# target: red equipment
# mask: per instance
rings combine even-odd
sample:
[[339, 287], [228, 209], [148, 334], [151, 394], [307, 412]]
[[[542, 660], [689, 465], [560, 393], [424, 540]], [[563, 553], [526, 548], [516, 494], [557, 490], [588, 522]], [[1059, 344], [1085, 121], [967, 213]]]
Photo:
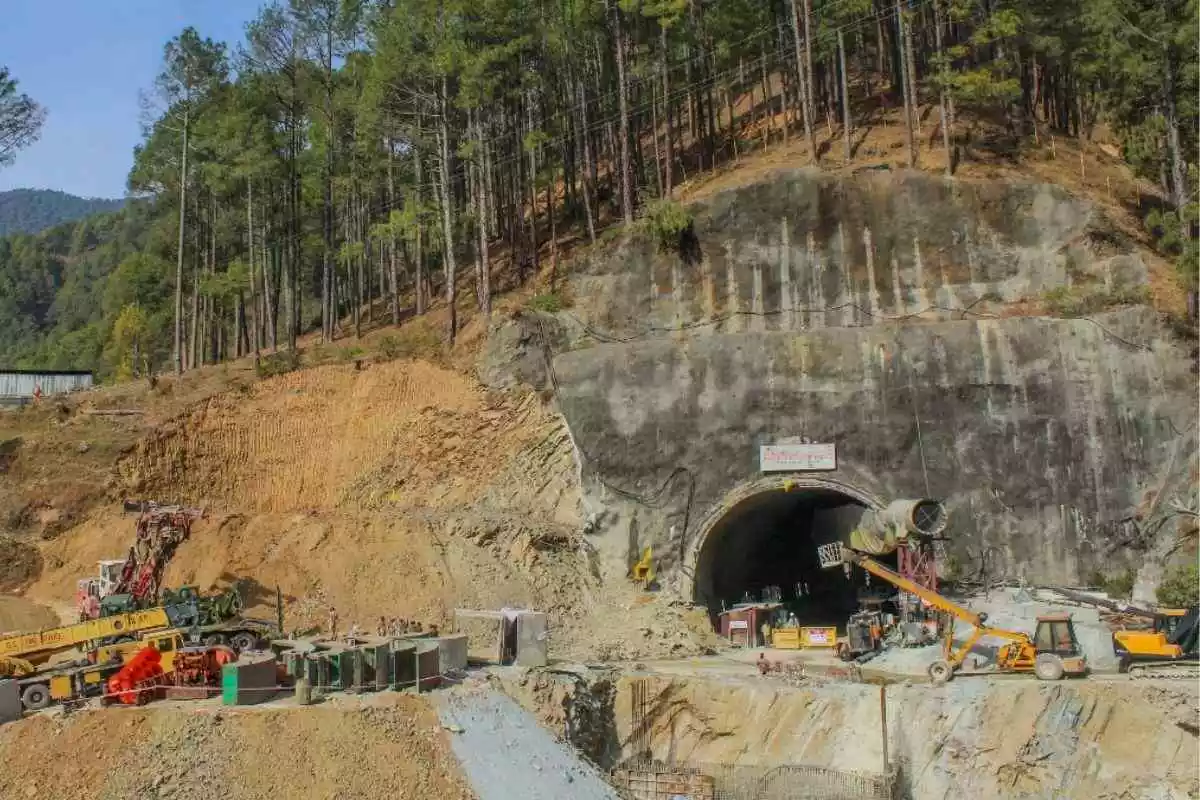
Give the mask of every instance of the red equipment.
[[130, 593], [139, 608], [145, 601], [156, 599], [162, 571], [178, 544], [189, 536], [192, 520], [203, 516], [204, 510], [177, 506], [159, 506], [152, 503], [143, 506], [143, 511], [137, 522], [135, 543], [131, 549], [115, 593]]
[[107, 681], [107, 693], [110, 697], [115, 696], [120, 703], [127, 705], [143, 705], [155, 696], [162, 680], [161, 653], [153, 647], [146, 647], [140, 651], [119, 671]]
[[[162, 572], [177, 546], [189, 536], [192, 521], [204, 516], [204, 509], [179, 506], [165, 506], [149, 501], [125, 501], [124, 510], [141, 512], [136, 524], [135, 540], [114, 580], [110, 582], [105, 575], [81, 582], [77, 597], [78, 609], [83, 620], [100, 616], [100, 601], [107, 595], [130, 594], [134, 609], [154, 605], [158, 598]], [[101, 562], [102, 574], [110, 564], [115, 567], [115, 562]]]
[[174, 686], [207, 686], [216, 684], [220, 681], [222, 666], [237, 661], [237, 653], [232, 648], [221, 645], [209, 646], [185, 647], [176, 650], [171, 677]]

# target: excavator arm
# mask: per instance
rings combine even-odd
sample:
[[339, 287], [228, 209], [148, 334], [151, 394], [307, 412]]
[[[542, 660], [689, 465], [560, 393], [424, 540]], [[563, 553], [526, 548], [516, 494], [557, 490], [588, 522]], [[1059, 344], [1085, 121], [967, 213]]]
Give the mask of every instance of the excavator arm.
[[908, 579], [865, 555], [843, 548], [842, 553], [845, 562], [859, 566], [869, 573], [906, 592], [916, 595], [932, 607], [948, 613], [956, 619], [972, 626], [973, 632], [960, 647], [954, 648], [952, 635], [949, 631], [943, 641], [943, 650], [947, 661], [954, 667], [959, 666], [982, 637], [989, 636], [1016, 642], [1022, 645], [1031, 644], [1028, 635], [1024, 633], [986, 626], [984, 616]]
[[869, 573], [908, 593], [914, 594], [930, 605], [978, 628], [983, 626], [983, 618], [977, 613], [948, 599], [943, 596], [904, 577], [864, 555], [847, 549], [843, 549], [844, 560], [860, 567]]

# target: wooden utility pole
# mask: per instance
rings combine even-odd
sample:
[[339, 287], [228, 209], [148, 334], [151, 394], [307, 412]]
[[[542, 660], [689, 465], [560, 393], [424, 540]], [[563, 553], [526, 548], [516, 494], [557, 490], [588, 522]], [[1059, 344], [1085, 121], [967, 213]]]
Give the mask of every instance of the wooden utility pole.
[[879, 689], [881, 732], [882, 760], [883, 773], [886, 777], [889, 773], [888, 730], [887, 726], [886, 689], [886, 685], [881, 685]]

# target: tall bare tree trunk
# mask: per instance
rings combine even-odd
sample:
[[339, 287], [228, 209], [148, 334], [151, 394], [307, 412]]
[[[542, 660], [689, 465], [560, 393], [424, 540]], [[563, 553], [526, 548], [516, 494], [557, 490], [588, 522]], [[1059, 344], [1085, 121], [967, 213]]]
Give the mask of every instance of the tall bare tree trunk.
[[840, 88], [842, 100], [842, 112], [844, 155], [844, 162], [849, 163], [852, 155], [851, 138], [851, 115], [845, 52], [844, 34], [840, 26], [838, 32], [838, 47], [840, 78]]
[[581, 142], [583, 162], [583, 168], [581, 176], [582, 190], [589, 241], [596, 242], [595, 215], [593, 208], [593, 170], [590, 137], [588, 130], [584, 86], [582, 81], [575, 81], [575, 88], [579, 115], [577, 119], [577, 126]]
[[914, 164], [918, 162], [921, 131], [919, 102], [911, 22], [906, 19], [903, 26], [904, 33], [903, 44], [903, 56], [906, 67], [905, 75], [907, 83], [907, 94], [912, 117], [912, 123], [914, 131], [914, 145], [916, 149], [913, 155]]
[[[673, 141], [673, 119], [671, 107], [668, 61], [668, 53], [667, 30], [659, 21], [661, 55], [660, 66], [664, 107], [664, 121], [666, 129], [665, 153], [664, 188], [665, 196], [669, 198], [673, 193], [674, 148]], [[695, 139], [694, 122], [695, 115], [694, 108], [690, 101], [691, 95], [689, 91], [689, 124], [692, 128], [692, 138]]]
[[480, 147], [480, 164], [476, 170], [475, 186], [477, 197], [477, 228], [480, 263], [478, 275], [478, 299], [479, 307], [485, 316], [491, 316], [491, 297], [490, 264], [487, 224], [489, 214], [489, 201], [486, 181], [483, 176], [485, 167], [488, 144], [484, 136], [484, 128], [481, 120], [476, 116], [476, 137]]
[[[540, 259], [536, 209], [537, 195], [537, 147], [529, 147], [529, 199], [530, 207], [529, 220], [531, 257], [535, 273], [540, 272]], [[526, 133], [533, 133], [533, 111], [532, 90], [528, 90], [525, 95], [526, 115]]]
[[903, 109], [905, 128], [905, 141], [908, 158], [908, 167], [916, 167], [916, 157], [913, 127], [913, 119], [907, 74], [907, 60], [905, 56], [905, 40], [904, 31], [905, 27], [900, 0], [895, 0], [894, 4], [897, 33], [897, 46], [899, 50], [899, 66], [901, 74], [901, 92], [903, 100]]
[[190, 127], [189, 110], [184, 106], [180, 182], [179, 226], [177, 252], [175, 298], [175, 321], [173, 358], [176, 374], [183, 374], [183, 271], [186, 212], [188, 151]]
[[[812, 13], [811, 6], [811, 0], [804, 0], [803, 7], [803, 28], [805, 44], [804, 51], [804, 66], [805, 80], [807, 91], [804, 99], [807, 104], [809, 117], [815, 127], [815, 84], [813, 76], [812, 55], [813, 40], [811, 22]], [[810, 146], [812, 150], [814, 164], [819, 157], [814, 133], [810, 139]]]
[[[253, 208], [253, 179], [247, 179], [247, 234], [248, 244], [247, 255], [249, 267], [251, 305], [253, 309], [252, 344], [254, 354], [257, 362], [261, 350], [260, 329], [261, 314], [259, 281], [255, 261], [255, 250]], [[244, 313], [244, 303], [239, 296], [239, 309]]]
[[[400, 320], [398, 262], [398, 241], [395, 228], [389, 224], [388, 229], [389, 238], [388, 259], [388, 270], [390, 297], [390, 310], [393, 325], [398, 325]], [[387, 170], [388, 180], [388, 201], [389, 215], [396, 210], [396, 200], [394, 166], [394, 143], [389, 135], [387, 142], [388, 152]]]
[[[790, 0], [790, 5], [793, 29], [801, 110], [805, 136], [809, 146], [810, 162], [815, 163], [818, 156], [812, 117], [810, 112], [809, 97], [810, 87], [806, 78], [806, 72], [804, 64], [804, 49], [802, 45], [802, 25], [797, 0]], [[733, 120], [733, 109], [731, 101], [729, 106], [731, 125]]]
[[1174, 62], [1169, 43], [1164, 48], [1164, 86], [1167, 141], [1170, 158], [1171, 190], [1172, 199], [1183, 224], [1183, 211], [1187, 201], [1186, 170], [1182, 156], [1175, 90]]
[[[947, 177], [952, 176], [954, 166], [950, 131], [951, 121], [947, 103], [947, 97], [944, 83], [946, 67], [944, 63], [939, 63], [939, 83], [941, 83], [939, 94], [940, 118], [944, 151], [946, 159], [945, 173]], [[934, 22], [936, 51], [940, 62], [943, 57], [943, 39], [942, 12], [940, 0], [935, 0], [934, 5], [935, 24]], [[1037, 136], [1037, 117], [1035, 108], [1034, 115], [1034, 122], [1035, 140]], [[1036, 61], [1034, 67], [1035, 73], [1034, 82], [1036, 98], [1037, 87]]]
[[615, 0], [605, 0], [612, 19], [615, 44], [615, 53], [618, 76], [618, 90], [620, 126], [620, 162], [619, 166], [623, 220], [627, 226], [633, 222], [633, 199], [631, 165], [628, 90], [626, 77], [625, 46], [619, 9]]
[[453, 347], [457, 331], [456, 289], [457, 278], [454, 247], [450, 184], [450, 166], [449, 129], [447, 116], [449, 111], [447, 78], [443, 76], [441, 82], [441, 111], [438, 131], [440, 151], [440, 194], [444, 241], [444, 253], [446, 288], [449, 320], [448, 331], [448, 344]]
[[[414, 236], [415, 286], [415, 313], [422, 316], [427, 309], [425, 286], [427, 280], [425, 272], [425, 266], [423, 226], [418, 220]], [[421, 201], [421, 188], [423, 181], [423, 160], [419, 150], [414, 150], [414, 157], [415, 162], [414, 166], [416, 179], [415, 200], [419, 205]]]

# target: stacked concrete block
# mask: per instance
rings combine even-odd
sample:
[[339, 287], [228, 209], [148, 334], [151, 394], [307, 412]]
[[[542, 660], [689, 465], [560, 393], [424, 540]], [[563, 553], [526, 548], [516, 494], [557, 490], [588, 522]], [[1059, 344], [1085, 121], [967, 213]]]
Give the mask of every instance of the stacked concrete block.
[[391, 666], [392, 664], [391, 688], [397, 690], [403, 690], [415, 686], [416, 676], [416, 646], [414, 642], [405, 640], [393, 640], [390, 645]]
[[440, 672], [444, 675], [454, 671], [465, 671], [468, 663], [468, 638], [466, 634], [455, 634], [438, 638]]
[[359, 650], [346, 648], [329, 651], [323, 655], [329, 666], [329, 675], [328, 686], [329, 690], [349, 690], [354, 688], [360, 655]]
[[441, 682], [440, 657], [439, 642], [435, 639], [418, 639], [415, 643], [415, 652], [418, 692], [427, 691], [438, 686]]
[[314, 652], [304, 655], [302, 676], [313, 689], [315, 693], [320, 694], [329, 691], [330, 680], [329, 675], [330, 671], [328, 661], [321, 652]]
[[224, 665], [222, 669], [222, 701], [224, 705], [247, 705], [265, 702], [273, 697], [277, 683], [277, 667], [273, 657], [243, 659], [234, 663]]
[[517, 664], [524, 667], [542, 667], [548, 663], [548, 630], [546, 614], [541, 612], [523, 611], [517, 615], [516, 624], [517, 653], [516, 658]]
[[9, 680], [0, 680], [0, 724], [11, 721], [17, 720], [21, 718], [23, 706], [20, 697], [20, 690], [17, 682]]
[[361, 663], [363, 668], [363, 688], [369, 690], [385, 690], [392, 682], [392, 652], [390, 642], [368, 644], [362, 647]]

